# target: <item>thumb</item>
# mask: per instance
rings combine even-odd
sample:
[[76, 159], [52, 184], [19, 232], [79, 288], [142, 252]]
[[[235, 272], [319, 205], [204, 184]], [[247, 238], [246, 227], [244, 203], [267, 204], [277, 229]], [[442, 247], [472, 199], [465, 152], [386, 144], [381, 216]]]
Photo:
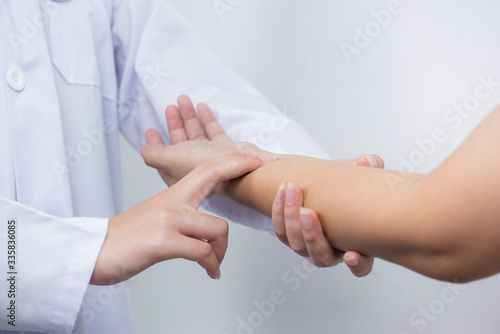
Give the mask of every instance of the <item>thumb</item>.
[[159, 131], [155, 129], [150, 129], [146, 131], [146, 139], [148, 144], [159, 145], [165, 145], [162, 137]]
[[161, 135], [157, 130], [153, 129], [146, 130], [146, 138], [147, 144], [141, 147], [140, 152], [146, 164], [147, 165], [154, 168], [160, 168], [165, 166], [166, 161], [162, 161], [163, 154], [163, 150], [165, 150], [165, 145], [163, 139]]
[[175, 185], [184, 190], [183, 195], [186, 200], [190, 201], [195, 208], [198, 208], [201, 203], [208, 195], [212, 193], [217, 186], [223, 182], [236, 178], [253, 171], [267, 163], [264, 158], [240, 153], [235, 153], [215, 159], [202, 163]]

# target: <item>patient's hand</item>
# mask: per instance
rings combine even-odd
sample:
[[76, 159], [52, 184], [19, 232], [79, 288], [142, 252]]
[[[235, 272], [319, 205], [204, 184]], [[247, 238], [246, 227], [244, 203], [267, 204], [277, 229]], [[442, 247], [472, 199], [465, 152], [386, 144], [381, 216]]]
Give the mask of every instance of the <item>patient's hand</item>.
[[152, 129], [147, 131], [146, 136], [148, 143], [141, 150], [142, 155], [146, 164], [158, 170], [166, 183], [171, 186], [186, 175], [196, 167], [203, 162], [234, 153], [245, 153], [249, 155], [259, 156], [263, 160], [267, 162], [274, 160], [274, 156], [266, 152], [260, 150], [252, 144], [247, 143], [220, 142], [204, 140], [190, 140], [177, 143], [171, 146], [165, 146], [162, 138], [158, 131]]
[[160, 133], [156, 129], [151, 129], [146, 132], [147, 145], [141, 147], [141, 153], [147, 165], [156, 169], [169, 187], [186, 175], [198, 165], [205, 161], [229, 154], [237, 152], [260, 156], [264, 160], [269, 161], [275, 159], [270, 153], [262, 151], [253, 144], [244, 142], [235, 143], [229, 138], [216, 119], [210, 108], [204, 104], [197, 105], [198, 116], [190, 99], [184, 95], [178, 98], [179, 106], [171, 105], [166, 108], [166, 119], [172, 145], [166, 147]]

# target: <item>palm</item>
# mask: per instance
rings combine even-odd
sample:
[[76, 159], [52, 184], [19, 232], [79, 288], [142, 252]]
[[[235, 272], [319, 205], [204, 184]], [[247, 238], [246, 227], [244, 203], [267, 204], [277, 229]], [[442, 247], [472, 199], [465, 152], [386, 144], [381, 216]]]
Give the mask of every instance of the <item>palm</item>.
[[[190, 99], [184, 95], [178, 98], [178, 106], [174, 105], [168, 106], [166, 110], [166, 119], [172, 145], [176, 145], [184, 142], [196, 140], [199, 141], [210, 141], [235, 145], [233, 149], [228, 145], [224, 145], [224, 154], [241, 151], [241, 144], [235, 144], [218, 123], [211, 109], [206, 104], [200, 104], [197, 106], [198, 112], [198, 116]], [[157, 130], [151, 129], [146, 133], [147, 143], [159, 146], [165, 146], [162, 136]], [[157, 170], [164, 181], [169, 187], [176, 183], [178, 180], [165, 170], [159, 169]], [[207, 159], [214, 158], [220, 154], [205, 154]], [[216, 151], [210, 151], [210, 153], [214, 153]], [[203, 153], [209, 153], [207, 150]], [[258, 149], [255, 145], [253, 148]]]

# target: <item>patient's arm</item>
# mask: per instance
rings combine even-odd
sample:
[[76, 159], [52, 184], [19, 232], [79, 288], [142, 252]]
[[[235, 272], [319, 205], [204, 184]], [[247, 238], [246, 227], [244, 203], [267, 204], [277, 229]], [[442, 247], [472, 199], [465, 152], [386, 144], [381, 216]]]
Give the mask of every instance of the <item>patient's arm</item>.
[[[500, 239], [500, 156], [496, 154], [500, 140], [500, 109], [497, 109], [481, 124], [458, 150], [433, 172], [425, 176], [343, 165], [335, 162], [295, 156], [283, 156], [252, 173], [231, 182], [223, 191], [228, 196], [269, 216], [276, 191], [282, 182], [292, 181], [301, 187], [304, 193], [304, 206], [315, 210], [319, 215], [324, 231], [333, 247], [343, 250], [351, 249], [397, 263], [430, 277], [462, 282], [488, 276], [500, 271], [500, 253], [498, 244]], [[162, 157], [176, 166], [176, 177], [181, 177], [193, 167], [192, 157], [196, 154], [196, 142], [188, 145], [168, 148]]]
[[254, 172], [230, 183], [224, 192], [230, 197], [269, 216], [276, 191], [282, 182], [292, 181], [302, 188], [304, 195], [304, 206], [315, 210], [319, 215], [324, 231], [333, 247], [343, 250], [350, 249], [394, 262], [431, 277], [455, 281], [467, 281], [488, 276], [500, 272], [500, 157], [497, 153], [500, 142], [500, 108], [491, 113], [458, 150], [433, 172], [425, 176], [343, 165], [334, 162], [301, 157], [284, 156]]

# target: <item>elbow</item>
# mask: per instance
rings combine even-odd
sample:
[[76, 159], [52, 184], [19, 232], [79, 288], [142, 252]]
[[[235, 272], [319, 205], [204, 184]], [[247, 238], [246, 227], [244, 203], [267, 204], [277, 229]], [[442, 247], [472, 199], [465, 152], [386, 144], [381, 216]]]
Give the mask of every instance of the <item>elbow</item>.
[[466, 283], [490, 276], [498, 272], [498, 268], [487, 260], [493, 250], [485, 244], [482, 248], [477, 246], [477, 239], [469, 234], [456, 230], [445, 230], [441, 229], [433, 232], [425, 238], [415, 255], [414, 259], [411, 263], [412, 269], [426, 276], [439, 280], [454, 283]]
[[472, 263], [467, 263], [459, 258], [461, 257], [455, 254], [437, 255], [425, 255], [417, 262], [413, 269], [423, 275], [438, 280], [453, 283], [467, 283], [484, 277], [475, 270], [469, 270], [468, 267], [472, 267]]

